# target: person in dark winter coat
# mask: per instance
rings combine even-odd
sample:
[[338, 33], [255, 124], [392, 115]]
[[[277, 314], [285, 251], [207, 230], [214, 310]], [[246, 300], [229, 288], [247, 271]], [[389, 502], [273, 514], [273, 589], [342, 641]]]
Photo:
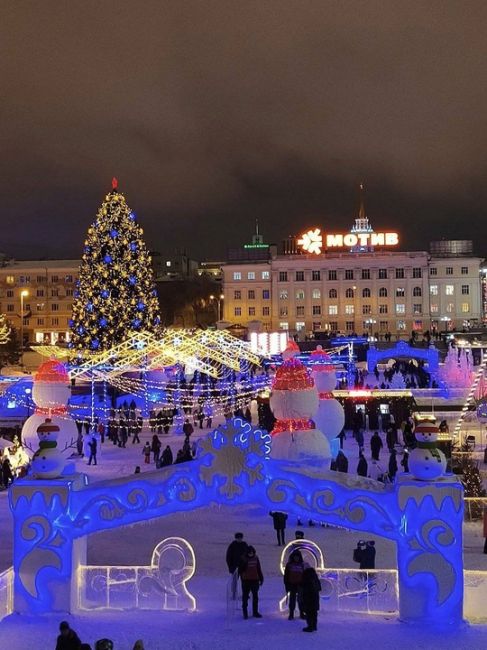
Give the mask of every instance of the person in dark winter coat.
[[293, 550], [285, 567], [284, 576], [284, 583], [286, 591], [289, 596], [289, 613], [288, 620], [293, 620], [297, 601], [301, 619], [305, 618], [302, 605], [302, 583], [305, 566], [301, 552], [298, 550]]
[[371, 438], [370, 443], [371, 449], [372, 459], [379, 460], [380, 450], [382, 449], [383, 445], [382, 439], [380, 437], [378, 431], [375, 431]]
[[155, 434], [154, 433], [152, 440], [151, 446], [151, 450], [153, 454], [153, 459], [155, 464], [157, 464], [159, 460], [160, 451], [161, 447], [161, 443], [157, 435]]
[[59, 627], [60, 633], [57, 639], [56, 650], [80, 650], [81, 645], [81, 641], [75, 631], [71, 629], [68, 622], [62, 621]]
[[392, 483], [395, 479], [396, 474], [398, 470], [397, 460], [396, 456], [396, 452], [395, 449], [392, 449], [390, 455], [388, 468], [389, 478]]
[[357, 474], [360, 476], [367, 477], [368, 471], [368, 464], [366, 459], [363, 453], [360, 453], [359, 457], [359, 461], [357, 467]]
[[243, 533], [237, 532], [235, 534], [234, 539], [228, 546], [226, 554], [226, 561], [230, 575], [233, 574], [239, 567], [241, 561], [248, 549], [248, 544], [243, 538]]
[[403, 457], [401, 461], [401, 464], [403, 468], [405, 473], [409, 473], [409, 454], [407, 450], [405, 451], [404, 452]]
[[279, 511], [272, 511], [268, 514], [273, 518], [274, 529], [276, 530], [278, 546], [285, 545], [285, 533], [286, 523], [288, 516], [285, 512]]
[[95, 437], [93, 437], [91, 441], [88, 444], [90, 450], [90, 454], [89, 458], [88, 465], [91, 465], [93, 460], [94, 465], [97, 465], [97, 441]]
[[371, 541], [367, 542], [360, 540], [353, 554], [353, 560], [359, 564], [359, 568], [363, 570], [375, 569], [375, 557], [376, 555], [375, 542]]
[[161, 466], [165, 466], [172, 465], [173, 461], [173, 454], [171, 449], [169, 445], [167, 445], [162, 454], [161, 462]]
[[311, 567], [307, 567], [303, 572], [302, 589], [302, 600], [306, 618], [307, 626], [302, 630], [305, 632], [313, 632], [317, 630], [317, 622], [319, 607], [319, 594], [321, 590], [321, 584], [315, 569]]
[[336, 468], [338, 472], [348, 473], [348, 460], [342, 450], [339, 450], [339, 451], [336, 458]]
[[248, 601], [251, 592], [252, 594], [252, 600], [253, 616], [256, 618], [263, 618], [258, 610], [258, 594], [259, 588], [263, 583], [263, 576], [259, 559], [253, 546], [249, 546], [246, 553], [242, 559], [239, 566], [239, 573], [242, 584], [242, 601], [243, 615], [244, 619], [248, 619]]

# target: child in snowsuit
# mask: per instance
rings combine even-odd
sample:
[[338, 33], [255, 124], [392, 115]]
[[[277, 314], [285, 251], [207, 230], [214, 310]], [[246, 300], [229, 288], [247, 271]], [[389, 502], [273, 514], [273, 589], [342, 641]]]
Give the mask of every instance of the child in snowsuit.
[[150, 463], [151, 446], [150, 445], [147, 441], [142, 451], [142, 452], [145, 458], [145, 463], [148, 464]]
[[319, 594], [321, 590], [321, 584], [315, 569], [308, 567], [303, 571], [302, 594], [303, 608], [306, 616], [307, 626], [302, 630], [305, 632], [313, 632], [317, 630], [317, 620], [319, 608]]

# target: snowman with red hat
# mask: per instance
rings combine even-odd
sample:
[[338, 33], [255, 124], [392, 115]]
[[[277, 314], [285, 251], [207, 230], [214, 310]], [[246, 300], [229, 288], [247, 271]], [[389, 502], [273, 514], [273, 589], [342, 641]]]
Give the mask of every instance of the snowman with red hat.
[[444, 475], [446, 470], [446, 459], [444, 455], [437, 447], [437, 443], [439, 430], [434, 422], [425, 421], [417, 424], [415, 428], [414, 433], [417, 442], [417, 446], [410, 452], [409, 459], [409, 469], [414, 478], [420, 480], [425, 481], [434, 480]]
[[39, 479], [52, 479], [57, 478], [62, 475], [65, 466], [65, 462], [61, 453], [57, 446], [57, 441], [60, 430], [58, 426], [52, 422], [50, 418], [46, 418], [44, 422], [37, 429], [37, 434], [39, 441], [39, 448], [35, 453], [32, 459], [31, 470], [33, 477]]

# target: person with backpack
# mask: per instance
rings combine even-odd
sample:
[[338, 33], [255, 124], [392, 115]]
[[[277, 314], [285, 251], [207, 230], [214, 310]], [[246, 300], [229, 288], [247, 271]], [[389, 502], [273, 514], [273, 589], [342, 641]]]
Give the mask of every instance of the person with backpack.
[[301, 552], [298, 550], [293, 550], [285, 567], [284, 574], [284, 584], [288, 597], [289, 611], [288, 620], [293, 620], [296, 603], [297, 602], [300, 615], [300, 618], [305, 619], [302, 603], [302, 583], [305, 566]]
[[263, 583], [263, 576], [259, 559], [253, 546], [249, 546], [246, 553], [241, 560], [239, 566], [239, 573], [242, 585], [242, 601], [243, 615], [244, 619], [248, 619], [248, 602], [250, 594], [252, 594], [252, 609], [254, 618], [263, 618], [258, 609], [258, 592]]

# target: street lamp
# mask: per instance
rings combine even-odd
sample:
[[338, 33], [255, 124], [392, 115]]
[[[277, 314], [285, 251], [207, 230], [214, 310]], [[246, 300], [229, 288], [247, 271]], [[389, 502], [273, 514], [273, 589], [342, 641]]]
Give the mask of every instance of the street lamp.
[[224, 294], [220, 294], [218, 298], [217, 298], [213, 295], [209, 296], [210, 301], [215, 301], [216, 299], [217, 309], [217, 316], [218, 320], [221, 320], [223, 316], [221, 312], [221, 305], [224, 298]]
[[23, 329], [24, 325], [24, 298], [29, 296], [29, 292], [25, 289], [20, 291], [20, 304], [21, 302], [20, 317], [20, 365], [22, 369], [23, 367], [24, 340], [24, 333]]

